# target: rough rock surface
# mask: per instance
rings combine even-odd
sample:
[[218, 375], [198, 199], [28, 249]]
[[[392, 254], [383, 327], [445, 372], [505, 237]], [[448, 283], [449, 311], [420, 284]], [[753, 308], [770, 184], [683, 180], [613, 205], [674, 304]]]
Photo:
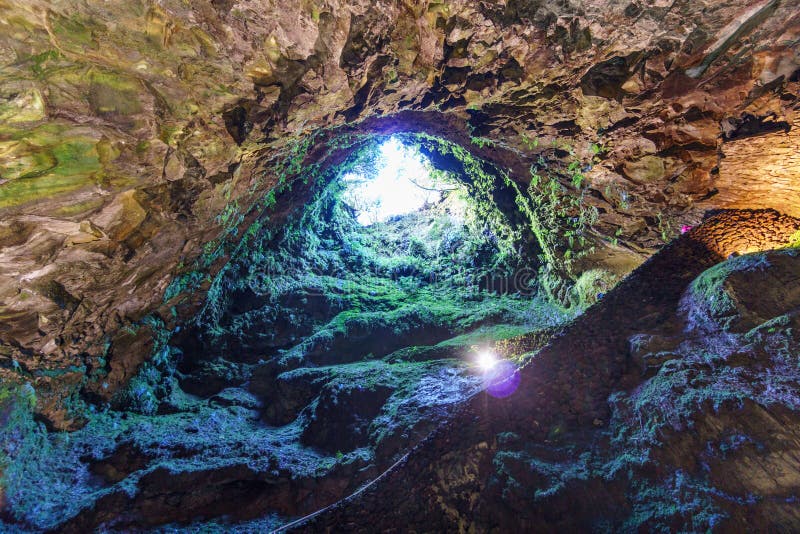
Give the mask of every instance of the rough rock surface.
[[529, 182], [528, 166], [541, 158], [565, 184], [570, 182], [569, 162], [579, 160], [588, 190], [584, 200], [599, 210], [592, 242], [604, 235], [645, 255], [674, 235], [681, 224], [696, 224], [703, 209], [719, 206], [785, 208], [797, 203], [791, 182], [781, 195], [748, 197], [750, 180], [735, 167], [720, 167], [720, 156], [741, 154], [735, 139], [790, 128], [797, 102], [798, 14], [792, 2], [623, 2], [594, 0], [562, 2], [340, 2], [107, 2], [101, 5], [66, 0], [3, 5], [0, 47], [3, 127], [0, 154], [0, 335], [4, 379], [20, 379], [13, 370], [23, 368], [49, 402], [41, 412], [55, 427], [68, 428], [81, 424], [67, 408], [86, 375], [97, 371], [109, 376], [92, 394], [106, 399], [127, 382], [146, 357], [149, 332], [136, 324], [158, 307], [171, 278], [189, 268], [210, 240], [237, 223], [277, 180], [274, 155], [314, 131], [408, 110], [428, 110], [461, 120], [461, 138], [473, 138], [475, 152], [510, 169], [513, 180]]
[[[266, 530], [342, 499], [435, 432], [365, 491], [299, 526], [308, 530], [798, 529], [798, 127], [800, 127], [800, 9], [789, 0], [83, 0], [0, 2], [0, 521], [9, 528], [74, 531], [182, 528]], [[351, 164], [373, 137], [407, 136], [440, 170], [456, 173], [520, 236], [514, 247], [536, 268], [537, 281], [562, 302], [598, 303], [564, 329], [548, 320], [525, 336], [510, 335], [501, 317], [528, 312], [535, 302], [496, 294], [482, 303], [462, 297], [436, 309], [436, 297], [390, 316], [390, 293], [368, 292], [348, 311], [307, 287], [288, 292], [282, 310], [311, 310], [307, 315], [259, 316], [269, 292], [258, 292], [248, 246], [269, 241], [312, 202], [334, 171]], [[478, 385], [452, 358], [479, 339], [498, 339], [496, 350], [512, 358], [547, 346], [516, 375], [522, 382], [512, 397], [470, 396]], [[360, 307], [378, 308], [379, 328], [362, 328], [362, 317], [329, 318]], [[400, 273], [419, 278], [414, 265], [396, 265]]]
[[[296, 526], [305, 532], [343, 530], [363, 532], [398, 528], [427, 531], [515, 529], [549, 532], [592, 528], [700, 531], [710, 529], [794, 530], [799, 521], [795, 501], [800, 482], [798, 454], [797, 328], [800, 305], [797, 249], [736, 256], [725, 262], [715, 246], [724, 236], [732, 250], [747, 245], [770, 250], [800, 229], [800, 220], [763, 212], [724, 212], [676, 240], [635, 271], [602, 300], [570, 325], [521, 370], [520, 388], [509, 398], [495, 398], [484, 391], [472, 399], [461, 411], [365, 491]], [[753, 298], [754, 294], [776, 290], [776, 279], [783, 291], [779, 300]]]

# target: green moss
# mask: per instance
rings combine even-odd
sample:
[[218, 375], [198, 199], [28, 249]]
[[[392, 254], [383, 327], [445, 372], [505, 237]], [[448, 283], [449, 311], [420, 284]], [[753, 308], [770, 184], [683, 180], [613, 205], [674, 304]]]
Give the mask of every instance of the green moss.
[[59, 61], [62, 57], [60, 53], [56, 50], [48, 50], [31, 56], [26, 60], [30, 62], [30, 69], [36, 77], [44, 77], [50, 65]]
[[481, 346], [491, 344], [497, 341], [509, 339], [526, 334], [531, 331], [531, 326], [507, 324], [500, 324], [482, 327], [472, 331], [449, 339], [439, 343], [437, 346], [444, 347], [458, 347]]
[[163, 302], [167, 302], [176, 296], [184, 292], [196, 290], [198, 285], [206, 276], [201, 272], [195, 271], [181, 274], [172, 281], [164, 293]]
[[94, 41], [93, 30], [98, 30], [102, 27], [97, 21], [77, 15], [71, 16], [61, 16], [55, 13], [50, 15], [53, 32], [58, 38], [62, 45], [72, 46], [79, 50], [83, 50], [83, 47], [96, 48], [96, 44]]
[[[425, 138], [407, 138], [422, 150], [436, 150], [455, 160], [463, 171], [463, 188], [428, 210], [364, 229], [342, 201], [341, 174], [371, 167], [371, 152], [382, 139], [340, 135], [321, 144], [318, 135], [284, 144], [284, 152], [270, 164], [275, 174], [262, 177], [266, 184], [278, 179], [259, 199], [231, 201], [218, 218], [223, 233], [208, 244], [203, 257], [176, 277], [163, 296], [167, 302], [208, 282], [206, 267], [225, 254], [231, 259], [211, 284], [206, 305], [194, 324], [202, 334], [205, 352], [191, 355], [212, 362], [221, 354], [252, 359], [247, 364], [227, 361], [215, 371], [233, 381], [246, 381], [252, 367], [274, 369], [280, 380], [310, 380], [318, 390], [293, 423], [273, 429], [259, 421], [260, 400], [242, 387], [230, 387], [202, 401], [181, 392], [177, 368], [180, 352], [168, 343], [172, 331], [154, 315], [128, 327], [131, 333], [154, 335], [154, 350], [129, 384], [112, 398], [111, 409], [90, 413], [87, 427], [69, 435], [49, 434], [29, 421], [30, 462], [16, 473], [9, 486], [15, 495], [12, 507], [33, 529], [49, 529], [111, 492], [137, 493], [142, 477], [159, 469], [171, 472], [212, 470], [240, 464], [275, 477], [320, 477], [343, 465], [367, 465], [392, 456], [422, 437], [458, 403], [481, 388], [464, 363], [473, 345], [512, 338], [565, 320], [564, 312], [529, 293], [486, 285], [485, 280], [505, 280], [526, 263], [520, 249], [528, 222], [508, 213], [507, 194], [516, 192], [501, 172], [460, 147]], [[300, 445], [299, 440], [321, 406], [319, 396], [341, 403], [364, 392], [377, 392], [383, 403], [373, 421], [364, 420], [368, 444], [354, 451], [326, 454]], [[129, 444], [148, 459], [148, 464], [115, 483], [89, 483], [88, 463], [108, 457], [119, 443]], [[104, 144], [90, 148], [70, 139], [67, 147], [62, 141], [37, 144], [49, 147], [66, 173], [89, 174], [99, 161], [114, 161], [114, 149]], [[278, 200], [294, 186], [311, 200], [278, 228], [271, 219]], [[101, 358], [90, 379], [103, 384], [105, 360]], [[325, 170], [329, 158], [350, 154], [336, 166]], [[255, 214], [255, 223], [240, 229], [242, 217]], [[40, 139], [57, 136], [55, 128], [39, 132]], [[240, 353], [249, 346], [258, 347], [256, 356]]]
[[613, 288], [619, 280], [619, 275], [609, 271], [601, 269], [591, 269], [582, 273], [576, 282], [572, 289], [572, 301], [580, 308], [585, 308], [593, 304], [602, 298], [602, 296]]
[[139, 154], [143, 154], [147, 153], [150, 148], [150, 142], [147, 140], [144, 140], [140, 141], [136, 144], [135, 151]]
[[6, 167], [0, 170], [3, 176], [18, 176], [0, 185], [0, 208], [22, 204], [38, 198], [43, 198], [75, 190], [95, 183], [95, 174], [102, 170], [100, 163], [95, 140], [73, 132], [65, 124], [51, 123], [41, 125], [31, 130], [18, 130], [10, 129], [6, 132], [13, 141], [21, 141], [16, 147], [17, 155]]
[[800, 248], [800, 231], [797, 231], [799, 232], [795, 232], [790, 238], [789, 241], [788, 248]]
[[[147, 315], [139, 322], [127, 326], [131, 335], [136, 335], [141, 328], [146, 328], [153, 340], [153, 347], [150, 355], [137, 371], [134, 377], [126, 384], [125, 388], [115, 394], [113, 400], [115, 407], [146, 415], [151, 415], [155, 414], [163, 400], [170, 396], [175, 386], [174, 377], [178, 360], [181, 354], [180, 350], [167, 344], [174, 331], [167, 328], [163, 320], [155, 315]], [[92, 377], [98, 381], [103, 379], [103, 374]]]
[[103, 205], [103, 198], [90, 198], [81, 202], [77, 202], [63, 206], [60, 206], [53, 214], [60, 217], [72, 217], [93, 211]]
[[131, 115], [141, 111], [141, 106], [139, 93], [142, 89], [141, 83], [132, 78], [109, 71], [93, 69], [88, 74], [89, 83], [88, 96], [89, 104], [94, 112], [100, 114], [117, 113], [123, 115]]
[[0, 121], [7, 123], [22, 123], [40, 121], [46, 117], [45, 104], [42, 96], [38, 89], [31, 88], [19, 94], [4, 95], [0, 100]]
[[[596, 222], [598, 214], [596, 208], [585, 203], [586, 188], [584, 182], [585, 177], [581, 171], [581, 164], [577, 161], [572, 161], [564, 172], [557, 169], [549, 170], [542, 159], [537, 165], [531, 168], [531, 181], [526, 195], [517, 194], [517, 204], [521, 210], [527, 213], [533, 225], [534, 231], [544, 251], [548, 264], [552, 268], [563, 266], [568, 273], [573, 261], [592, 251], [588, 238], [592, 225]], [[568, 190], [559, 179], [560, 171], [568, 176], [573, 189], [577, 190], [577, 194]]]
[[0, 168], [0, 173], [5, 179], [11, 180], [35, 178], [46, 174], [54, 169], [58, 164], [56, 157], [50, 149], [37, 147], [29, 145], [17, 151], [17, 154], [11, 160], [6, 160], [4, 165]]
[[756, 253], [731, 258], [710, 268], [692, 282], [685, 298], [687, 308], [690, 319], [696, 324], [705, 325], [712, 321], [717, 322], [726, 330], [739, 316], [739, 312], [736, 302], [727, 287], [726, 281], [734, 272], [758, 270], [768, 267], [768, 262], [764, 253]]
[[46, 432], [42, 424], [34, 421], [33, 414], [36, 398], [33, 387], [29, 384], [22, 385], [3, 385], [0, 389], [0, 412], [4, 421], [0, 428], [0, 486], [12, 511], [12, 516], [19, 521], [23, 521], [41, 528], [43, 516], [37, 497], [48, 491], [57, 491], [59, 487], [50, 486], [40, 475], [42, 467], [53, 470], [60, 469], [58, 456], [50, 456], [52, 449], [47, 441]]
[[[312, 141], [290, 142], [275, 168], [283, 181], [259, 203], [266, 213], [290, 184], [301, 180], [316, 185], [315, 198], [278, 235], [268, 230], [263, 217], [247, 230], [235, 251], [230, 266], [214, 279], [201, 321], [212, 339], [266, 337], [277, 317], [291, 317], [300, 331], [315, 332], [283, 354], [284, 365], [299, 365], [309, 356], [331, 350], [361, 332], [371, 332], [373, 337], [385, 337], [387, 345], [381, 353], [418, 331], [438, 332], [431, 343], [466, 332], [493, 320], [516, 326], [541, 320], [543, 304], [506, 287], [517, 269], [525, 264], [517, 248], [522, 234], [497, 206], [497, 195], [510, 187], [502, 174], [456, 145], [426, 136], [409, 136], [403, 139], [422, 152], [433, 151], [455, 159], [463, 167], [465, 186], [450, 192], [445, 201], [429, 211], [365, 228], [361, 227], [341, 201], [344, 185], [337, 178], [352, 170], [369, 171], [380, 138], [336, 137], [326, 143], [330, 154], [350, 148], [350, 157], [320, 176], [319, 166], [302, 167]], [[252, 293], [261, 303], [249, 311], [231, 316], [227, 311], [236, 292]], [[234, 204], [219, 216], [220, 223], [234, 226], [241, 216]], [[315, 302], [330, 310], [325, 317], [309, 315], [305, 302]], [[369, 351], [347, 355], [350, 360], [368, 356]], [[443, 173], [439, 178], [453, 184], [454, 177]], [[250, 273], [243, 278], [227, 274], [244, 272]], [[300, 301], [286, 307], [284, 300]]]
[[56, 145], [53, 149], [53, 155], [58, 163], [52, 173], [61, 176], [85, 175], [95, 172], [99, 169], [99, 157], [96, 150], [96, 144], [93, 140], [75, 139]]
[[93, 180], [85, 176], [49, 176], [26, 180], [15, 180], [0, 186], [0, 208], [5, 208], [22, 204], [33, 200], [70, 192], [92, 184]]
[[506, 479], [507, 489], [524, 491], [528, 489], [518, 485], [511, 475], [512, 472], [524, 472], [529, 476], [535, 476], [539, 483], [533, 494], [533, 502], [546, 499], [562, 491], [568, 483], [580, 480], [586, 480], [590, 474], [590, 454], [581, 455], [577, 460], [567, 459], [560, 461], [547, 461], [532, 454], [523, 452], [499, 451], [495, 456], [493, 460], [496, 472], [502, 477]]
[[720, 510], [715, 501], [719, 496], [719, 492], [703, 481], [694, 478], [679, 469], [668, 475], [662, 483], [649, 483], [645, 481], [634, 481], [634, 492], [630, 497], [633, 504], [633, 511], [621, 527], [625, 531], [674, 531], [676, 523], [682, 525], [681, 531], [693, 532], [710, 531], [726, 517]]

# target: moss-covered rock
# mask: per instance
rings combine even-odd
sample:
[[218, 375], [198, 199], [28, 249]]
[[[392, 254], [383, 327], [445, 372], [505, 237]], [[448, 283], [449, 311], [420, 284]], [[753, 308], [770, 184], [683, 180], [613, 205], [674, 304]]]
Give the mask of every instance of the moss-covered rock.
[[734, 257], [712, 268], [696, 280], [688, 291], [683, 304], [693, 326], [700, 328], [706, 327], [711, 323], [727, 331], [741, 333], [750, 330], [767, 321], [787, 313], [800, 305], [800, 289], [792, 274], [797, 267], [797, 249], [791, 248], [784, 251], [757, 253]]

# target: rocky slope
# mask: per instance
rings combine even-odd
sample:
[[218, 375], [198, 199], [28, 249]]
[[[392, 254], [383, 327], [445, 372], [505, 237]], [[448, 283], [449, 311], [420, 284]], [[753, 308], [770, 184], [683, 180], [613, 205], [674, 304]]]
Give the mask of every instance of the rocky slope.
[[798, 526], [797, 495], [800, 485], [798, 447], [798, 314], [800, 307], [797, 249], [759, 253], [759, 249], [771, 250], [798, 232], [800, 221], [771, 212], [733, 212], [716, 216], [664, 248], [563, 331], [518, 373], [519, 389], [510, 397], [498, 398], [485, 390], [469, 401], [462, 410], [369, 489], [296, 526], [300, 531], [387, 531], [398, 527], [415, 531], [470, 531], [515, 530], [553, 532], [568, 530], [681, 531], [725, 530], [790, 531]]

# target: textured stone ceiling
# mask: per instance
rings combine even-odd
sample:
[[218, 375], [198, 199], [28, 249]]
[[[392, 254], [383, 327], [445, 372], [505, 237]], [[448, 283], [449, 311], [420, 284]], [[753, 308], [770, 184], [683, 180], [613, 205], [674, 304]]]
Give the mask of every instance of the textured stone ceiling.
[[[224, 229], [253, 221], [252, 205], [278, 182], [277, 158], [319, 129], [353, 128], [368, 134], [376, 117], [423, 110], [427, 119], [406, 115], [399, 127], [425, 131], [435, 121], [444, 135], [508, 170], [514, 182], [528, 183], [530, 165], [543, 160], [566, 185], [568, 164], [577, 161], [585, 173], [588, 194], [583, 197], [600, 213], [591, 237], [600, 250], [588, 260], [629, 269], [711, 208], [771, 207], [798, 215], [797, 117], [800, 59], [800, 11], [790, 1], [461, 1], [174, 1], [0, 2], [0, 315], [0, 378], [13, 380], [22, 374], [33, 378], [41, 394], [39, 408], [56, 427], [75, 425], [63, 406], [64, 397], [98, 366], [114, 360], [119, 382], [131, 376], [140, 362], [152, 342], [140, 320], [154, 311], [168, 318], [162, 295], [174, 276], [188, 270]], [[206, 267], [213, 273], [225, 255]], [[304, 163], [312, 162], [313, 142]]]

